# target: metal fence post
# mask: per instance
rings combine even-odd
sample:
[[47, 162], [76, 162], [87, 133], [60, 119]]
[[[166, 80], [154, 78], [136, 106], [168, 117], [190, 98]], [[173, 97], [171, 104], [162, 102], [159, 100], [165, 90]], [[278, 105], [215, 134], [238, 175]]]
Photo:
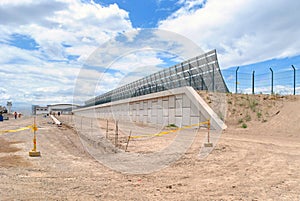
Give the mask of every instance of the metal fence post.
[[191, 72], [191, 64], [189, 62], [189, 71], [188, 72], [189, 76], [189, 80], [190, 84], [189, 82], [190, 86], [192, 86], [192, 76], [190, 72]]
[[252, 94], [256, 93], [255, 92], [254, 90], [255, 86], [254, 87], [255, 83], [255, 71], [253, 71], [252, 76]]
[[236, 81], [235, 86], [236, 84], [235, 89], [237, 95], [238, 85], [238, 73], [239, 67], [237, 67], [236, 72]]
[[213, 72], [212, 72], [213, 74], [212, 77], [213, 75], [212, 80], [213, 78], [212, 89], [213, 93], [215, 90], [215, 65], [213, 65]]
[[192, 86], [192, 78], [190, 72], [186, 72], [189, 74], [189, 86]]
[[293, 95], [296, 95], [296, 68], [292, 65], [291, 65], [294, 71], [294, 88]]
[[272, 68], [270, 68], [271, 74], [271, 94], [274, 94], [273, 87], [274, 74]]

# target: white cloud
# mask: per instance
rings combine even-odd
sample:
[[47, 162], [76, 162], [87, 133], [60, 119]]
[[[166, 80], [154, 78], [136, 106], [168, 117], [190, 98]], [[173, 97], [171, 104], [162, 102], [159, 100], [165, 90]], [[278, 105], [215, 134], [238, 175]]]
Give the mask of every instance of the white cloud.
[[[300, 54], [300, 42], [298, 39], [300, 32], [300, 13], [297, 11], [300, 6], [300, 1], [288, 1], [280, 0], [274, 1], [268, 0], [264, 1], [256, 0], [207, 0], [203, 8], [199, 9], [191, 9], [191, 3], [186, 5], [167, 19], [159, 22], [159, 28], [165, 29], [171, 31], [184, 35], [194, 41], [205, 50], [217, 49], [219, 54], [219, 59], [222, 67], [247, 64], [274, 58], [281, 58]], [[203, 1], [196, 1], [200, 3]]]
[[[7, 89], [6, 89], [2, 87], [0, 87], [0, 93], [1, 99], [5, 100], [6, 101], [7, 100], [8, 102], [11, 98], [9, 94], [7, 93]], [[0, 74], [1, 76], [1, 72]]]
[[[127, 72], [132, 70], [137, 66], [160, 66], [165, 63], [161, 57], [165, 59], [171, 55], [173, 55], [172, 59], [178, 61], [178, 57], [182, 61], [203, 53], [202, 49], [190, 40], [181, 35], [163, 30], [153, 29], [144, 29], [137, 32], [129, 33], [115, 38], [100, 46], [87, 60], [88, 65], [101, 67], [106, 66], [113, 69]], [[133, 38], [127, 36], [133, 36]]]
[[[115, 3], [106, 7], [92, 2], [83, 2], [79, 0], [62, 0], [50, 1], [44, 0], [38, 1], [26, 0], [18, 1], [20, 0], [11, 1], [1, 0], [0, 5], [0, 75], [4, 78], [0, 81], [6, 90], [1, 91], [2, 100], [11, 98], [15, 101], [20, 102], [42, 103], [63, 102], [71, 102], [73, 98], [73, 92], [77, 76], [82, 64], [97, 47], [114, 36], [125, 31], [133, 30], [127, 11], [120, 9]], [[25, 35], [34, 40], [38, 45], [38, 49], [33, 50], [23, 49], [13, 46], [16, 41], [11, 41], [13, 34]], [[91, 79], [98, 79], [99, 73], [96, 71], [89, 74]], [[69, 55], [78, 60], [69, 60]], [[105, 75], [110, 79], [115, 75]]]
[[17, 26], [21, 25], [30, 24], [51, 25], [49, 21], [47, 21], [47, 17], [50, 16], [55, 15], [56, 11], [68, 8], [67, 7], [67, 3], [55, 1], [39, 0], [41, 1], [26, 1], [22, 2], [18, 1], [13, 1], [0, 4], [0, 23], [3, 25], [13, 25]]
[[177, 4], [182, 5], [181, 8], [171, 15], [169, 18], [175, 18], [179, 17], [183, 15], [188, 15], [192, 12], [193, 12], [199, 8], [199, 7], [204, 5], [205, 4], [205, 0], [181, 0], [177, 1]]
[[[4, 65], [0, 72], [1, 76], [3, 72], [4, 76], [2, 77], [1, 82], [6, 89], [5, 93], [15, 101], [26, 101], [34, 103], [34, 102], [39, 101], [45, 97], [52, 97], [53, 101], [55, 101], [65, 94], [69, 96], [72, 96], [76, 76], [78, 72], [75, 68], [71, 68], [62, 64], [59, 67], [56, 63], [50, 64], [45, 63], [45, 64], [40, 66], [20, 65]], [[73, 99], [64, 100], [69, 102], [69, 101]]]
[[[160, 65], [164, 63], [161, 59], [157, 58], [157, 52], [154, 51], [150, 49], [149, 50], [145, 49], [141, 49], [140, 51], [132, 53], [127, 54], [121, 57], [109, 66], [109, 68], [117, 70], [121, 70], [124, 73], [133, 72], [137, 68], [139, 68], [147, 66], [156, 66]], [[147, 71], [144, 73], [148, 73]]]
[[38, 57], [42, 55], [37, 51], [22, 50], [22, 49], [4, 44], [1, 44], [0, 42], [0, 64], [13, 63], [11, 62], [18, 63], [32, 63], [36, 64], [41, 63], [41, 61]]
[[[81, 59], [86, 58], [98, 46], [120, 32], [133, 30], [127, 12], [121, 9], [115, 4], [110, 5], [107, 7], [102, 6], [93, 2], [88, 3], [84, 3], [78, 0], [60, 1], [47, 1], [43, 0], [34, 2], [28, 1], [23, 1], [7, 2], [0, 4], [0, 9], [8, 13], [6, 15], [2, 12], [3, 17], [0, 16], [0, 22], [1, 38], [2, 42], [6, 42], [11, 34], [16, 33], [29, 36], [35, 40], [40, 46], [40, 50], [51, 59], [64, 59], [68, 54], [73, 55], [78, 55]], [[14, 17], [16, 12], [18, 17]], [[61, 46], [65, 44], [69, 46]]]
[[[294, 88], [290, 86], [284, 85], [274, 85], [274, 87], [273, 89], [275, 94], [288, 95], [289, 95], [293, 94], [294, 90]], [[260, 93], [269, 94], [271, 93], [271, 87], [256, 87], [255, 89], [255, 93], [258, 94]], [[243, 89], [238, 89], [238, 91], [242, 93], [251, 94], [252, 92], [252, 88], [245, 88]], [[300, 91], [300, 87], [295, 87], [297, 95], [298, 94], [297, 92]]]
[[1, 0], [0, 3], [1, 7], [3, 5], [15, 5], [26, 4], [31, 3], [34, 1], [32, 0], [12, 0], [14, 1], [10, 0]]

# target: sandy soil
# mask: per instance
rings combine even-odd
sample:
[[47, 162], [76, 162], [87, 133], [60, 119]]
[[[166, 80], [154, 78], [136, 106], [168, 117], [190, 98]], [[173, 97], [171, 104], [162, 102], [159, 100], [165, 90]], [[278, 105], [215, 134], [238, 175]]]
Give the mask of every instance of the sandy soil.
[[[228, 128], [221, 136], [217, 145], [208, 157], [200, 160], [198, 154], [204, 138], [205, 130], [200, 131], [191, 147], [179, 160], [165, 168], [153, 173], [136, 175], [119, 173], [108, 168], [100, 163], [88, 154], [71, 124], [58, 127], [52, 124], [49, 118], [39, 117], [37, 121], [39, 129], [37, 133], [38, 149], [43, 156], [39, 158], [32, 158], [28, 156], [28, 151], [32, 149], [32, 132], [28, 130], [15, 133], [0, 134], [0, 200], [296, 200], [300, 200], [300, 102], [299, 98], [272, 99], [275, 103], [270, 107], [259, 100], [255, 112], [250, 105], [246, 110], [247, 104], [241, 104], [242, 99], [248, 101], [246, 97], [229, 97], [228, 122]], [[152, 152], [161, 149], [174, 139], [177, 134], [170, 134], [159, 137], [133, 141], [129, 143], [128, 151], [138, 153]], [[22, 119], [5, 121], [0, 123], [0, 130], [4, 130], [22, 127], [32, 124], [33, 118], [20, 118]], [[105, 136], [105, 121], [95, 128], [96, 122], [91, 124], [87, 118], [83, 126], [91, 127], [90, 136], [96, 136], [100, 129], [104, 130], [101, 135]], [[120, 136], [120, 146], [123, 151], [129, 129], [125, 125]], [[157, 128], [145, 127], [134, 133], [154, 133]], [[110, 121], [110, 131], [109, 136], [114, 136], [114, 124]], [[241, 128], [240, 115], [248, 126], [246, 129]], [[64, 116], [60, 119], [66, 123], [71, 121], [70, 116]], [[251, 121], [245, 121], [247, 112], [251, 117]], [[263, 117], [258, 118], [257, 114], [258, 108]], [[233, 108], [239, 116], [232, 114]], [[114, 152], [113, 148], [105, 150]], [[112, 142], [114, 138], [110, 137]]]

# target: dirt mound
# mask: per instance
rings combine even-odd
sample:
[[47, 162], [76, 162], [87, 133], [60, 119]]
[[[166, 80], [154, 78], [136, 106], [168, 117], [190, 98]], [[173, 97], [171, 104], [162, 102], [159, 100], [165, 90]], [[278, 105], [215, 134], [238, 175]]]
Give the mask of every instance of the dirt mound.
[[221, 119], [225, 121], [226, 125], [233, 128], [249, 128], [253, 129], [254, 127], [267, 128], [271, 127], [273, 131], [280, 132], [284, 130], [293, 129], [297, 130], [299, 119], [299, 113], [295, 112], [300, 110], [300, 97], [298, 96], [265, 95], [261, 94], [254, 95], [242, 94], [224, 94], [214, 93], [199, 91], [200, 96], [204, 99], [217, 114]]
[[285, 97], [286, 100], [282, 102], [282, 106], [274, 110], [275, 114], [273, 114], [267, 123], [262, 125], [258, 125], [258, 129], [262, 130], [263, 131], [268, 131], [268, 133], [273, 133], [271, 134], [275, 136], [292, 137], [300, 137], [300, 100], [299, 96], [297, 97], [292, 97], [288, 96], [290, 97]]

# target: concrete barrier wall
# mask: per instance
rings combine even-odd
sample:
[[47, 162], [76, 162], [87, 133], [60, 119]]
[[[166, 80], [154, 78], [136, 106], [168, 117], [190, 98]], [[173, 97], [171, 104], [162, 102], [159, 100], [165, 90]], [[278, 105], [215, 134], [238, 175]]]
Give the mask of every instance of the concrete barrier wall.
[[134, 122], [146, 124], [163, 125], [175, 124], [180, 127], [197, 123], [211, 119], [212, 128], [219, 129], [224, 129], [227, 127], [223, 122], [192, 87], [183, 87], [170, 90], [122, 100], [99, 105], [78, 109], [73, 111], [75, 115], [97, 118], [108, 119], [112, 119], [122, 121]]

